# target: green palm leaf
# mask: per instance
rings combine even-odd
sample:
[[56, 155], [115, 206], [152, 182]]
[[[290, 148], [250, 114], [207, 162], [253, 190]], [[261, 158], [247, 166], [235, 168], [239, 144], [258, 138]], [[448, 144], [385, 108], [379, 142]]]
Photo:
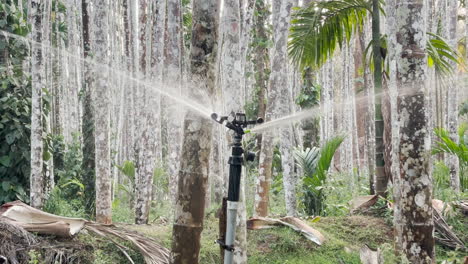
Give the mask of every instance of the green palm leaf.
[[318, 160], [319, 160], [320, 150], [319, 148], [313, 147], [312, 149], [308, 148], [306, 150], [300, 149], [295, 149], [294, 154], [294, 156], [298, 166], [302, 169], [305, 176], [307, 177], [311, 177], [315, 173]]
[[291, 21], [290, 34], [290, 39], [288, 47], [289, 54], [292, 60], [302, 68], [307, 66], [316, 67], [320, 67], [333, 53], [338, 45], [341, 47], [345, 42], [348, 43], [352, 35], [356, 30], [361, 28], [368, 13], [371, 9], [371, 2], [366, 0], [336, 0], [334, 1], [312, 2], [309, 6], [299, 9], [294, 13]]
[[427, 32], [429, 36], [429, 41], [427, 42], [428, 64], [430, 67], [434, 67], [437, 73], [443, 76], [452, 74], [454, 69], [452, 65], [453, 63], [458, 64], [463, 64], [463, 61], [456, 50], [452, 49], [448, 43], [444, 39], [438, 35], [433, 33]]

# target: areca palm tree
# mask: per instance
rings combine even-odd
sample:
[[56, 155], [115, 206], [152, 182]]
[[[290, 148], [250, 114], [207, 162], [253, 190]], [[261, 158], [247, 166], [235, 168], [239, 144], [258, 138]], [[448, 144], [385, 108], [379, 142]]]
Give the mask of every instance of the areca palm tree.
[[[375, 188], [378, 194], [384, 194], [386, 190], [386, 176], [384, 170], [384, 148], [383, 139], [384, 123], [381, 109], [382, 103], [382, 86], [384, 58], [385, 37], [380, 34], [380, 13], [384, 14], [383, 9], [384, 0], [333, 0], [312, 2], [295, 13], [291, 21], [289, 51], [290, 58], [302, 69], [306, 67], [320, 68], [328, 59], [332, 57], [336, 48], [350, 42], [353, 33], [361, 31], [367, 17], [371, 16], [372, 22], [372, 39], [367, 50], [371, 47], [371, 62], [373, 66], [375, 103], [375, 136], [376, 142], [375, 163], [376, 175]], [[430, 34], [427, 49], [429, 66], [434, 65], [437, 72], [441, 74], [449, 74], [452, 70], [449, 62], [457, 61], [458, 57], [456, 52], [440, 37], [434, 34]], [[372, 191], [374, 186], [370, 186]]]

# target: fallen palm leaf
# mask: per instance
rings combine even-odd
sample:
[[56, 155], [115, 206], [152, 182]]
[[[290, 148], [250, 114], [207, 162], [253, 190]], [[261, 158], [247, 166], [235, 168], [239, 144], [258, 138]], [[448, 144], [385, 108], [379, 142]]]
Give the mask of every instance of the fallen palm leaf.
[[32, 207], [19, 201], [16, 201], [4, 204], [0, 208], [0, 216], [11, 221], [16, 224], [31, 232], [37, 232], [41, 234], [54, 235], [60, 237], [70, 237], [78, 233], [84, 226], [87, 221], [85, 219], [77, 218], [63, 217], [44, 212], [38, 209]]
[[155, 240], [146, 237], [136, 232], [130, 231], [114, 225], [105, 225], [89, 221], [79, 218], [62, 217], [47, 213], [29, 206], [19, 201], [7, 203], [0, 207], [0, 220], [10, 223], [30, 232], [36, 232], [40, 234], [53, 235], [60, 237], [70, 237], [80, 232], [83, 228], [109, 240], [115, 244], [129, 260], [132, 263], [134, 263], [127, 252], [128, 249], [114, 240], [115, 237], [132, 243], [140, 252], [144, 256], [146, 263], [153, 264], [165, 264], [169, 263], [169, 250], [159, 245]]
[[131, 242], [141, 252], [145, 259], [146, 263], [151, 264], [162, 264], [169, 263], [169, 250], [157, 244], [157, 242], [138, 233], [120, 228], [113, 225], [103, 225], [95, 223], [86, 223], [85, 229], [93, 232], [105, 238], [109, 238], [109, 235]]
[[350, 204], [351, 214], [361, 211], [365, 211], [369, 209], [371, 206], [375, 205], [378, 200], [379, 196], [377, 195], [368, 195], [364, 196], [360, 196], [353, 199], [349, 202]]
[[251, 230], [263, 229], [272, 228], [276, 226], [285, 226], [289, 227], [298, 232], [311, 241], [318, 245], [322, 245], [325, 241], [325, 237], [317, 230], [311, 227], [306, 223], [298, 218], [292, 217], [286, 217], [279, 219], [268, 218], [258, 217], [250, 218], [247, 222], [247, 228]]

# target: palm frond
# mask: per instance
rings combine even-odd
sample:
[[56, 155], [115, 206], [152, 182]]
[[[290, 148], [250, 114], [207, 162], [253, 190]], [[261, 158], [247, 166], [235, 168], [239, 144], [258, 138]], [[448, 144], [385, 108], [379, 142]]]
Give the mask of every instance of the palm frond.
[[311, 148], [307, 148], [306, 150], [300, 149], [295, 149], [294, 154], [297, 164], [303, 171], [306, 177], [310, 177], [314, 174], [316, 170], [316, 166], [319, 158], [320, 153], [320, 149], [315, 147]]
[[353, 32], [362, 27], [364, 20], [371, 8], [371, 2], [364, 0], [337, 0], [333, 1], [325, 1], [313, 2], [307, 7], [302, 8], [295, 12], [291, 21], [290, 34], [288, 49], [289, 54], [293, 62], [301, 68], [308, 66], [315, 67], [319, 67], [330, 58], [337, 47], [349, 42]]
[[455, 69], [451, 64], [465, 65], [463, 60], [457, 51], [452, 48], [442, 37], [438, 35], [433, 33], [427, 32], [429, 36], [429, 40], [427, 43], [428, 63], [429, 67], [434, 67], [437, 73], [443, 76], [451, 75]]
[[344, 140], [345, 136], [337, 136], [326, 142], [326, 143], [322, 149], [321, 152], [320, 158], [317, 164], [317, 178], [321, 181], [325, 181], [328, 170], [329, 169], [334, 155], [336, 151]]
[[438, 138], [438, 140], [432, 150], [433, 154], [443, 153], [447, 153], [451, 154], [456, 155], [461, 163], [468, 164], [468, 146], [465, 145], [465, 134], [467, 130], [467, 126], [468, 125], [464, 124], [460, 126], [458, 131], [459, 141], [458, 143], [452, 140], [448, 131], [442, 128], [437, 128], [433, 130]]

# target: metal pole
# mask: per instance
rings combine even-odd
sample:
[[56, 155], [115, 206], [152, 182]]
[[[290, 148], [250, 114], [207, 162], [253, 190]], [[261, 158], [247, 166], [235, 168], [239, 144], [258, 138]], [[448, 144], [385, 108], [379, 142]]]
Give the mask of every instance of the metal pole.
[[236, 220], [240, 189], [241, 171], [242, 170], [243, 156], [242, 156], [244, 151], [241, 144], [242, 138], [242, 134], [236, 133], [234, 135], [234, 141], [232, 147], [232, 154], [229, 160], [230, 167], [229, 178], [228, 194], [227, 211], [227, 224], [225, 244], [226, 245], [224, 261], [224, 264], [231, 264], [233, 260], [236, 225]]

